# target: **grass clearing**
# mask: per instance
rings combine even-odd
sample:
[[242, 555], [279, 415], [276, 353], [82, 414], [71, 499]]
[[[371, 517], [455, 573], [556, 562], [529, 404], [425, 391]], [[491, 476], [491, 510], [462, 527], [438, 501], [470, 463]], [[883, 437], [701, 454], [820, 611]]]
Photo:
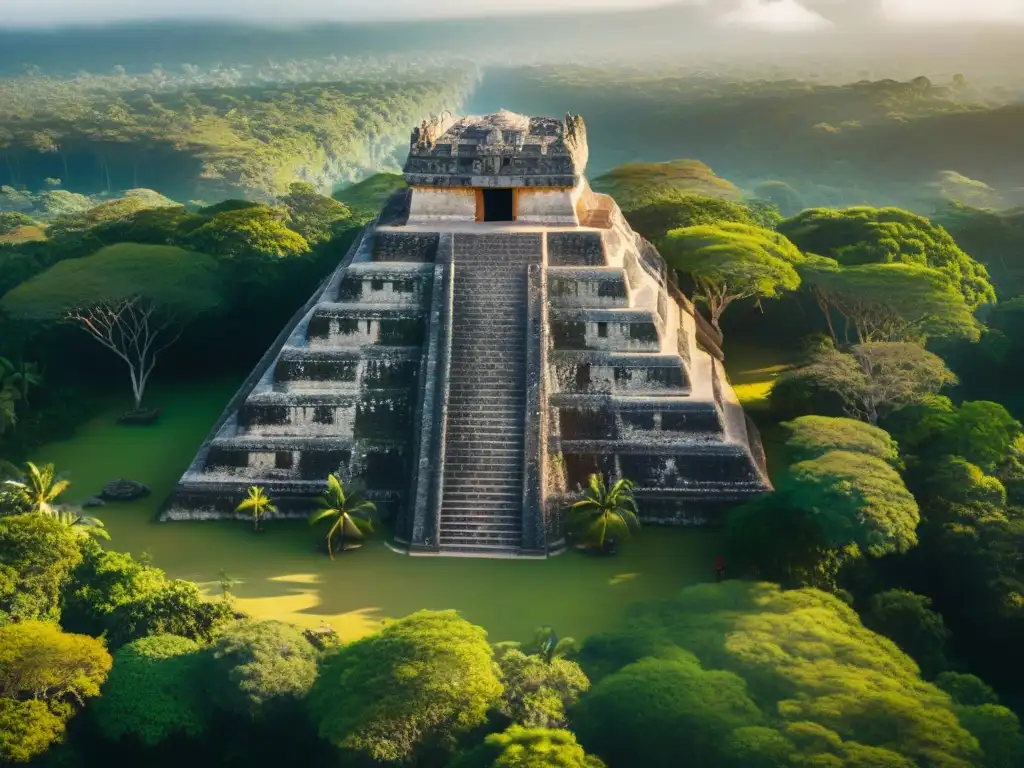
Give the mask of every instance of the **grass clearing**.
[[792, 368], [794, 355], [778, 349], [726, 339], [726, 369], [737, 396], [744, 408], [750, 411], [766, 411], [769, 406], [768, 399], [775, 383], [781, 375]]
[[726, 368], [738, 399], [758, 426], [768, 462], [769, 473], [773, 478], [788, 466], [785, 449], [786, 434], [771, 413], [769, 400], [772, 389], [780, 376], [792, 368], [797, 356], [796, 350], [785, 350], [743, 341], [734, 341], [726, 338]]
[[80, 503], [117, 477], [139, 480], [153, 487], [153, 496], [135, 503], [109, 504], [93, 511], [104, 521], [112, 537], [110, 547], [139, 556], [145, 553], [171, 576], [198, 582], [210, 596], [218, 594], [221, 571], [237, 582], [233, 590], [239, 608], [261, 618], [273, 618], [313, 628], [327, 622], [347, 640], [375, 631], [386, 621], [422, 609], [457, 608], [467, 619], [488, 629], [492, 640], [526, 640], [536, 626], [552, 625], [560, 635], [580, 637], [615, 627], [632, 603], [672, 596], [685, 585], [712, 579], [721, 539], [716, 531], [647, 528], [625, 545], [618, 557], [598, 558], [569, 553], [543, 561], [493, 560], [404, 556], [391, 551], [379, 533], [362, 548], [332, 560], [314, 550], [320, 534], [300, 521], [268, 521], [266, 533], [256, 536], [246, 522], [155, 523], [156, 511], [189, 462], [238, 383], [236, 378], [152, 389], [148, 402], [165, 409], [159, 423], [151, 427], [124, 427], [115, 420], [128, 404], [121, 403], [81, 427], [75, 438], [47, 445], [36, 452], [33, 461], [55, 463], [73, 482], [66, 500]]

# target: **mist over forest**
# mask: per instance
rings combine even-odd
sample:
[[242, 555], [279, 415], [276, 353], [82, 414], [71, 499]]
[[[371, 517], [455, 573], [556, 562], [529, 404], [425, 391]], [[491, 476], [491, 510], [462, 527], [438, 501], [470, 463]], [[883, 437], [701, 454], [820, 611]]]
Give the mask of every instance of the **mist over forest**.
[[[93, 196], [143, 186], [178, 199], [207, 200], [230, 194], [261, 198], [280, 193], [294, 176], [329, 192], [377, 172], [400, 169], [408, 130], [422, 117], [443, 111], [482, 113], [504, 108], [530, 114], [582, 113], [590, 130], [592, 177], [626, 162], [659, 162], [684, 157], [702, 161], [747, 191], [769, 179], [798, 186], [806, 204], [900, 204], [927, 212], [934, 200], [967, 197], [999, 208], [1020, 204], [1021, 155], [1013, 150], [1024, 119], [1024, 73], [1015, 65], [1019, 39], [1014, 28], [894, 25], [866, 6], [839, 3], [816, 7], [830, 25], [809, 34], [723, 25], [723, 5], [674, 5], [644, 10], [280, 27], [182, 21], [0, 31], [0, 89], [5, 95], [0, 108], [0, 184], [38, 194], [58, 179], [62, 190]], [[343, 139], [335, 92], [359, 93], [380, 88], [403, 91], [428, 88], [396, 111], [375, 97], [359, 107]], [[324, 129], [304, 134], [282, 107], [297, 98], [310, 105], [309, 125], [323, 121]], [[255, 132], [255, 111], [277, 115]]]

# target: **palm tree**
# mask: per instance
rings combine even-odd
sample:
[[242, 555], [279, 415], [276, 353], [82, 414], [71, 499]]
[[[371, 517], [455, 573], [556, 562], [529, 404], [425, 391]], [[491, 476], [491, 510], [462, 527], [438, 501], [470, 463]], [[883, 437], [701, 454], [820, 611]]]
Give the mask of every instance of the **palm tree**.
[[256, 486], [251, 486], [248, 490], [248, 496], [237, 506], [235, 511], [240, 512], [247, 511], [251, 512], [255, 531], [259, 531], [263, 520], [268, 512], [276, 513], [278, 509], [265, 494], [264, 488]]
[[569, 507], [572, 518], [571, 524], [580, 534], [585, 542], [604, 551], [608, 542], [629, 538], [632, 531], [640, 527], [636, 502], [633, 493], [633, 482], [622, 478], [608, 488], [602, 475], [593, 473], [589, 478], [589, 487], [583, 491], [583, 498]]
[[7, 480], [6, 484], [14, 489], [21, 495], [28, 506], [30, 512], [53, 516], [55, 515], [53, 503], [70, 485], [70, 481], [57, 478], [54, 464], [48, 464], [40, 468], [31, 462], [26, 462], [27, 473], [24, 481]]
[[374, 504], [363, 499], [359, 493], [354, 493], [347, 497], [344, 487], [335, 475], [331, 474], [328, 478], [327, 488], [320, 501], [320, 508], [309, 517], [310, 526], [324, 519], [336, 518], [327, 535], [328, 553], [333, 561], [333, 538], [336, 533], [341, 532], [341, 550], [359, 547], [365, 533], [374, 531], [371, 516], [377, 511]]
[[66, 507], [59, 507], [54, 509], [54, 518], [70, 527], [76, 534], [84, 538], [110, 540], [110, 535], [106, 530], [103, 522], [97, 518], [80, 514], [78, 510]]

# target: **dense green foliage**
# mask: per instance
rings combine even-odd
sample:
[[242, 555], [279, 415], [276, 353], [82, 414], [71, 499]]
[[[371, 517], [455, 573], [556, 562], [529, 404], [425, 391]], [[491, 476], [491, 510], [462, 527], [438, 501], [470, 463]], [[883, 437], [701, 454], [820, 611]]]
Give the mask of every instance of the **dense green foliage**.
[[97, 696], [111, 666], [111, 659], [102, 642], [91, 637], [64, 633], [54, 624], [32, 620], [0, 626], [0, 726], [0, 761], [23, 762], [42, 753], [62, 734], [65, 724], [89, 699]]
[[123, 243], [104, 248], [85, 258], [64, 260], [3, 296], [2, 307], [13, 315], [33, 319], [61, 319], [69, 311], [86, 309], [104, 303], [116, 304], [135, 297], [140, 297], [172, 312], [181, 313], [186, 317], [212, 307], [217, 301], [214, 260], [207, 256], [170, 246]]
[[60, 590], [68, 576], [82, 558], [77, 537], [68, 527], [48, 516], [37, 514], [0, 516], [0, 625], [7, 620], [58, 620], [61, 612]]
[[514, 725], [504, 732], [490, 735], [481, 746], [451, 764], [450, 768], [603, 768], [604, 764], [598, 758], [586, 754], [576, 741], [575, 735], [567, 731], [542, 728], [530, 728]]
[[319, 195], [310, 183], [296, 182], [290, 185], [288, 194], [280, 200], [287, 210], [290, 227], [310, 245], [316, 245], [330, 240], [350, 224], [349, 219], [353, 216], [348, 207], [330, 198]]
[[252, 718], [273, 713], [302, 699], [314, 683], [317, 673], [317, 653], [297, 628], [278, 622], [267, 621], [239, 624], [219, 634], [211, 647], [213, 660], [208, 673], [217, 683], [208, 687], [211, 700], [219, 709]]
[[931, 217], [933, 221], [948, 231], [960, 247], [987, 266], [1001, 299], [1008, 299], [1024, 294], [1024, 260], [1021, 256], [1024, 251], [1024, 208], [1019, 207], [1004, 211], [988, 210], [970, 207], [960, 204], [950, 204]]
[[67, 627], [76, 631], [105, 636], [113, 648], [152, 634], [169, 634], [206, 642], [230, 617], [230, 609], [222, 603], [205, 601], [194, 583], [178, 580], [168, 580], [161, 570], [134, 560], [130, 555], [101, 549], [94, 545], [84, 547], [84, 558], [72, 575], [70, 584], [65, 594], [63, 621]]
[[777, 233], [751, 225], [729, 222], [721, 222], [713, 225], [693, 226], [668, 232], [662, 242], [662, 251], [667, 264], [678, 271], [689, 275], [698, 290], [697, 298], [708, 306], [712, 326], [719, 328], [722, 314], [735, 301], [752, 298], [757, 300], [778, 298], [783, 292], [797, 290], [801, 281], [796, 266], [804, 260], [802, 254], [787, 238]]
[[627, 164], [614, 169], [594, 180], [595, 190], [612, 196], [623, 210], [638, 209], [674, 193], [690, 194], [734, 199], [739, 197], [739, 189], [732, 183], [715, 175], [714, 171], [703, 163], [695, 160], [677, 160], [668, 162]]
[[589, 688], [589, 680], [575, 662], [562, 658], [546, 659], [538, 655], [528, 655], [517, 649], [511, 649], [499, 657], [500, 674], [504, 689], [500, 706], [500, 712], [513, 722], [531, 728], [560, 728], [566, 725], [566, 711], [577, 702], [581, 694]]
[[831, 451], [815, 459], [806, 460], [792, 465], [786, 478], [779, 483], [779, 492], [786, 503], [804, 511], [818, 527], [827, 546], [837, 550], [852, 546], [873, 556], [906, 551], [917, 543], [916, 528], [919, 521], [918, 506], [899, 475], [890, 465], [870, 455], [848, 451]]
[[[641, 647], [606, 646], [605, 664], [615, 663], [619, 670], [604, 678], [581, 703], [576, 728], [583, 745], [609, 761], [609, 765], [792, 765], [811, 764], [911, 766], [924, 765], [971, 766], [981, 753], [971, 733], [963, 726], [945, 693], [920, 679], [916, 665], [889, 641], [863, 628], [855, 612], [835, 597], [807, 589], [784, 591], [773, 585], [733, 582], [688, 588], [675, 600], [636, 612], [629, 626], [659, 638], [661, 650], [656, 656], [636, 657]], [[748, 762], [754, 753], [764, 762]]]
[[884, 430], [857, 420], [808, 415], [782, 425], [788, 430], [787, 445], [790, 457], [795, 461], [814, 459], [832, 451], [854, 452], [874, 456], [898, 467], [900, 463], [898, 445]]
[[334, 199], [348, 207], [359, 219], [367, 219], [372, 218], [378, 214], [385, 203], [392, 194], [407, 187], [403, 175], [390, 173], [378, 173], [363, 180], [339, 190], [333, 195]]
[[834, 343], [901, 341], [919, 341], [934, 337], [960, 337], [976, 341], [979, 335], [979, 326], [963, 296], [944, 273], [936, 269], [913, 264], [894, 263], [841, 266], [830, 258], [811, 258], [797, 266], [800, 276], [821, 309]]
[[83, 75], [63, 81], [35, 74], [0, 80], [0, 141], [8, 161], [0, 167], [0, 183], [39, 189], [46, 177], [56, 177], [64, 187], [80, 191], [149, 186], [177, 195], [198, 189], [199, 199], [221, 199], [232, 196], [272, 197], [283, 192], [302, 173], [314, 177], [321, 190], [388, 159], [391, 152], [408, 141], [409, 130], [426, 114], [459, 107], [471, 83], [472, 71], [452, 67], [406, 76], [397, 73], [372, 79], [328, 82], [201, 85], [180, 90], [158, 80], [138, 82], [120, 75], [101, 77]]
[[198, 735], [206, 726], [200, 647], [195, 641], [172, 635], [158, 634], [133, 641], [116, 652], [112, 670], [94, 710], [95, 721], [103, 734], [112, 739], [131, 736], [148, 745], [155, 745], [174, 734]]
[[[133, 395], [141, 399], [155, 355], [197, 311], [206, 310], [205, 323], [185, 324], [180, 342], [160, 353], [155, 375], [232, 372], [252, 365], [289, 317], [343, 255], [360, 230], [348, 209], [298, 183], [279, 207], [235, 200], [196, 210], [166, 203], [142, 189], [124, 199], [54, 219], [54, 226], [64, 222], [49, 240], [0, 248], [0, 303], [17, 316], [0, 314], [0, 356], [12, 363], [11, 376], [0, 373], [0, 455], [20, 462], [38, 441], [69, 436], [74, 426], [95, 409], [96, 389], [108, 389], [125, 370], [120, 365], [95, 365], [97, 353], [113, 363], [116, 359], [93, 345], [111, 340], [130, 361]], [[35, 316], [52, 317], [74, 300], [139, 296], [147, 297], [122, 308], [121, 320], [132, 319], [136, 328], [148, 324], [154, 342], [144, 360], [124, 345], [124, 334], [78, 336]], [[30, 401], [19, 391], [27, 374], [34, 390]], [[43, 387], [39, 387], [39, 368], [47, 369]], [[315, 241], [312, 245], [295, 228], [304, 230]], [[200, 245], [209, 255], [195, 251]]]
[[903, 466], [892, 455], [895, 444], [883, 430], [853, 420], [814, 416], [801, 418], [789, 424], [788, 455], [795, 461], [776, 482], [776, 492], [731, 512], [727, 524], [731, 550], [753, 574], [790, 586], [805, 585], [834, 589], [837, 573], [845, 563], [865, 556], [879, 557], [896, 552], [905, 552], [918, 544], [917, 529], [920, 519], [919, 505], [895, 468]]
[[877, 593], [871, 598], [869, 607], [864, 616], [865, 626], [890, 638], [918, 663], [924, 675], [931, 678], [943, 671], [948, 663], [946, 645], [949, 634], [940, 615], [931, 609], [931, 599], [899, 589]]
[[815, 352], [808, 364], [787, 374], [786, 379], [810, 381], [820, 388], [835, 393], [849, 415], [876, 424], [881, 416], [903, 406], [915, 403], [957, 381], [941, 358], [916, 344], [904, 342], [874, 342], [857, 344], [846, 353], [828, 345]]
[[662, 239], [672, 230], [701, 226], [710, 226], [726, 222], [749, 225], [755, 224], [752, 211], [742, 204], [723, 198], [673, 191], [657, 195], [653, 200], [637, 206], [623, 209], [632, 228], [647, 239], [660, 247]]
[[422, 611], [387, 627], [379, 633], [343, 647], [327, 660], [309, 698], [310, 709], [322, 736], [346, 751], [384, 763], [399, 763], [418, 755], [449, 751], [459, 735], [484, 723], [488, 711], [497, 703], [503, 688], [483, 630], [466, 622], [451, 611], [436, 613]]
[[843, 210], [813, 209], [805, 211], [780, 225], [780, 230], [803, 251], [835, 259], [842, 267], [869, 264], [911, 264], [936, 269], [944, 273], [961, 292], [971, 310], [995, 300], [995, 292], [988, 280], [987, 270], [960, 249], [948, 233], [925, 218], [901, 209], [857, 207]]
[[611, 766], [638, 764], [656, 766], [723, 764], [726, 757], [722, 748], [734, 730], [762, 723], [762, 715], [748, 693], [744, 680], [728, 671], [703, 669], [695, 656], [681, 648], [673, 659], [647, 658], [628, 664], [596, 685], [579, 707], [574, 719], [578, 735], [584, 745], [608, 761]]

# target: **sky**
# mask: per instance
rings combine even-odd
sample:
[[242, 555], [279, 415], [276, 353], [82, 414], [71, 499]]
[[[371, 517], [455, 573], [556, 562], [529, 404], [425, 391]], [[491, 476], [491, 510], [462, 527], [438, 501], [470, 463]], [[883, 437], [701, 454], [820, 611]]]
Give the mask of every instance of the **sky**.
[[[488, 0], [319, 0], [176, 0], [161, 2], [157, 0], [0, 0], [0, 26], [50, 26], [73, 23], [119, 21], [158, 18], [233, 18], [249, 21], [302, 21], [480, 15], [513, 11], [517, 13], [602, 8], [631, 8], [666, 4], [666, 0]], [[719, 6], [718, 21], [723, 24], [779, 31], [804, 32], [831, 26], [824, 15], [829, 5], [862, 4], [866, 0], [682, 0], [690, 3]], [[960, 23], [968, 21], [1024, 24], [1024, 0], [872, 0], [880, 5], [886, 18], [894, 23]]]

